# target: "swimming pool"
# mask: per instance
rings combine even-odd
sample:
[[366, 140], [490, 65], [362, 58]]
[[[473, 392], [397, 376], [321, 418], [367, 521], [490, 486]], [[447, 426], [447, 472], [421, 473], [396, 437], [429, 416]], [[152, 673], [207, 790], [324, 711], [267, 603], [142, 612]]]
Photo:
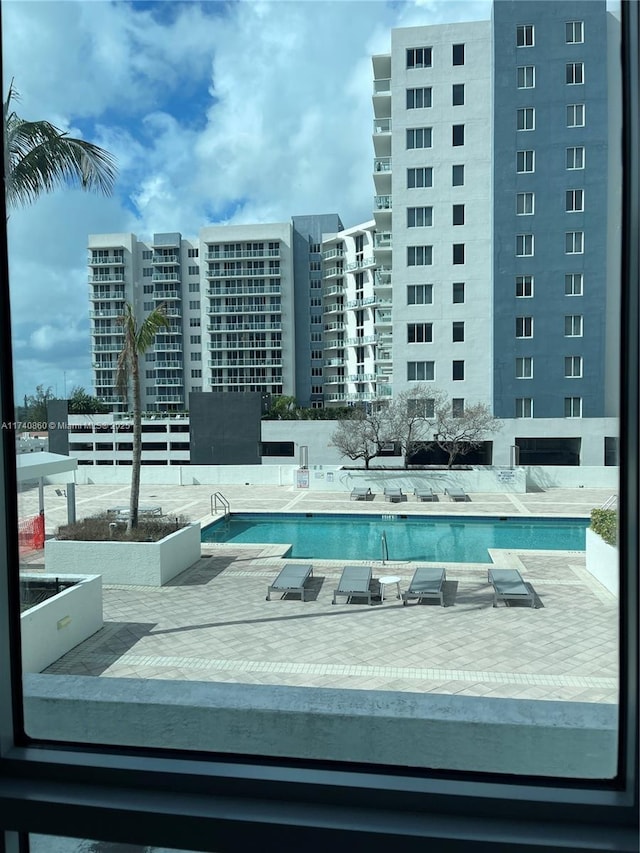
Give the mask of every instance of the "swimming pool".
[[389, 516], [318, 514], [232, 514], [228, 521], [220, 520], [202, 529], [202, 542], [249, 543], [292, 543], [287, 556], [297, 558], [360, 560], [408, 560], [432, 562], [468, 562], [491, 563], [487, 549], [584, 550], [588, 519], [565, 518], [561, 519], [480, 517], [397, 515]]

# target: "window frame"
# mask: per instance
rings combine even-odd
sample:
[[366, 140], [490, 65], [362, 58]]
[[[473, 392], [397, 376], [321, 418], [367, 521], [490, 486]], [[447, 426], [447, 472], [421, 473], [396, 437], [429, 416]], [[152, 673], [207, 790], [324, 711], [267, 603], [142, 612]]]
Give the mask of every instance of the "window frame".
[[527, 132], [534, 131], [536, 126], [535, 117], [535, 107], [531, 106], [517, 108], [517, 113], [516, 130], [519, 132]]
[[516, 216], [523, 216], [534, 215], [535, 211], [535, 193], [532, 191], [525, 191], [516, 193]]
[[[427, 189], [433, 187], [433, 167], [427, 166], [420, 166], [416, 167], [407, 167], [407, 189]], [[410, 184], [410, 175], [412, 175], [414, 182], [418, 174], [421, 174], [423, 178], [429, 177], [430, 183], [417, 184], [417, 183]]]
[[[22, 681], [19, 663], [19, 613], [8, 601], [17, 601], [17, 518], [14, 438], [7, 429], [0, 431], [0, 491], [3, 508], [0, 518], [0, 806], [3, 833], [0, 846], [7, 853], [20, 849], [18, 833], [35, 832], [206, 851], [241, 849], [329, 849], [341, 853], [359, 845], [373, 853], [401, 847], [404, 853], [417, 853], [431, 847], [451, 853], [483, 853], [488, 850], [526, 851], [558, 849], [605, 851], [637, 850], [638, 792], [638, 544], [639, 479], [637, 470], [639, 422], [637, 377], [640, 372], [638, 307], [639, 259], [635, 237], [640, 227], [638, 182], [640, 166], [639, 18], [637, 4], [622, 4], [624, 129], [623, 231], [622, 298], [621, 457], [620, 511], [621, 585], [620, 603], [621, 671], [619, 774], [612, 782], [549, 781], [531, 777], [509, 778], [440, 771], [418, 775], [384, 767], [362, 768], [344, 763], [328, 766], [254, 756], [198, 756], [141, 749], [27, 742], [22, 733]], [[10, 320], [7, 287], [0, 287], [0, 351], [4, 365], [11, 365]], [[0, 372], [0, 406], [3, 421], [14, 421], [11, 370]], [[3, 282], [7, 282], [7, 251], [4, 237], [0, 254]]]
[[[516, 174], [531, 174], [535, 173], [535, 150], [533, 149], [516, 150]], [[523, 167], [528, 165], [530, 159], [531, 166], [530, 170], [526, 168], [519, 169], [521, 159]]]
[[567, 128], [577, 128], [586, 126], [586, 111], [584, 103], [566, 104], [566, 124]]
[[535, 88], [535, 65], [523, 65], [521, 66], [517, 66], [516, 71], [516, 88], [520, 90], [527, 89], [531, 89]]
[[[584, 145], [578, 145], [576, 146], [569, 146], [566, 148], [565, 159], [565, 166], [566, 170], [575, 171], [585, 170], [586, 148]], [[576, 155], [581, 150], [581, 161], [582, 165], [576, 166], [575, 163], [577, 159]], [[572, 157], [574, 165], [569, 165], [570, 157], [570, 152], [572, 152]]]
[[526, 48], [535, 46], [535, 24], [522, 24], [517, 26], [516, 31], [516, 48]]
[[[534, 399], [531, 397], [517, 397], [515, 400], [515, 419], [532, 419], [534, 416]], [[525, 408], [528, 408], [528, 413], [525, 412]], [[520, 413], [518, 413], [518, 409], [520, 409]], [[529, 406], [526, 406], [527, 402]]]

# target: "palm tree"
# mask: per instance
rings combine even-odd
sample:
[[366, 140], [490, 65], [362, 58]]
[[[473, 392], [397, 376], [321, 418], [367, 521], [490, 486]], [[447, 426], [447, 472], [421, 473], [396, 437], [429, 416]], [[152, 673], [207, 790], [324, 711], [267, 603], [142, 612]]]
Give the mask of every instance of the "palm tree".
[[138, 325], [131, 302], [125, 302], [123, 315], [118, 318], [119, 324], [123, 326], [124, 336], [123, 345], [118, 357], [116, 372], [116, 387], [126, 400], [129, 395], [129, 381], [131, 386], [131, 393], [133, 405], [133, 440], [132, 473], [129, 516], [127, 530], [137, 527], [140, 483], [141, 451], [141, 422], [142, 418], [139, 363], [139, 357], [145, 353], [153, 343], [156, 335], [161, 328], [169, 328], [169, 323], [166, 316], [166, 307], [164, 302], [155, 309]]
[[71, 137], [65, 132], [46, 121], [29, 122], [19, 117], [10, 105], [20, 97], [11, 83], [4, 106], [5, 160], [6, 196], [8, 206], [26, 205], [36, 200], [41, 194], [50, 192], [60, 186], [79, 186], [84, 190], [98, 192], [107, 195], [111, 194], [117, 173], [114, 158], [107, 151], [87, 141]]

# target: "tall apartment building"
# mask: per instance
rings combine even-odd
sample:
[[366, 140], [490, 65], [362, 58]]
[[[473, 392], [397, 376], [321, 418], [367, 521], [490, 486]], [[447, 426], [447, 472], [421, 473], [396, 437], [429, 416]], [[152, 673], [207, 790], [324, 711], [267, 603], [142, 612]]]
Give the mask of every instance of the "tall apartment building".
[[392, 342], [392, 394], [407, 390], [421, 382], [446, 392], [461, 412], [467, 403], [486, 402], [498, 418], [545, 422], [520, 428], [516, 446], [530, 450], [542, 436], [582, 435], [591, 428], [585, 423], [566, 426], [565, 419], [606, 419], [617, 415], [617, 368], [616, 321], [619, 308], [620, 122], [617, 22], [600, 0], [549, 3], [537, 0], [495, 2], [491, 21], [393, 29], [390, 54], [373, 56], [374, 238], [375, 265], [391, 280]]
[[290, 223], [204, 227], [196, 239], [186, 240], [178, 232], [155, 234], [151, 242], [140, 241], [134, 234], [102, 234], [89, 236], [92, 361], [96, 394], [120, 412], [128, 407], [115, 386], [117, 360], [124, 336], [117, 319], [122, 315], [125, 300], [131, 303], [139, 322], [156, 306], [164, 304], [170, 328], [161, 331], [142, 361], [142, 403], [145, 411], [182, 411], [188, 408], [189, 392], [256, 391], [277, 395], [294, 395], [307, 406], [323, 397], [315, 371], [322, 371], [320, 246], [323, 229], [337, 231], [343, 226], [336, 215], [295, 217]]

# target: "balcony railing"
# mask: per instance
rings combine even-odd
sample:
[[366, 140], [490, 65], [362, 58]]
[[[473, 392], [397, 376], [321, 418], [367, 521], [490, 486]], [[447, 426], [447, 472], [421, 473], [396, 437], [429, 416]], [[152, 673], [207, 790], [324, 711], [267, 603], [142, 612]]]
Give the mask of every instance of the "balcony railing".
[[274, 322], [268, 322], [247, 322], [232, 324], [217, 324], [208, 326], [207, 331], [212, 333], [219, 332], [229, 332], [249, 330], [275, 330], [280, 331], [282, 327], [280, 323]]
[[379, 195], [374, 197], [374, 205], [376, 210], [392, 210], [392, 195]]
[[374, 158], [374, 173], [385, 172], [391, 172], [392, 168], [392, 157], [383, 157], [379, 158]]
[[205, 260], [210, 261], [232, 259], [255, 258], [280, 258], [280, 253], [279, 249], [246, 250], [240, 249], [229, 251], [209, 251], [204, 254]]
[[344, 305], [341, 303], [332, 303], [324, 306], [324, 313], [333, 313], [340, 312], [340, 313], [344, 311]]
[[391, 94], [391, 78], [386, 79], [377, 79], [373, 81], [373, 95], [386, 94]]
[[391, 278], [391, 272], [390, 268], [379, 267], [376, 271], [375, 274], [374, 282], [377, 287], [390, 287], [392, 283]]
[[331, 296], [337, 294], [344, 294], [344, 285], [340, 284], [334, 284], [324, 288], [322, 294], [325, 297]]
[[254, 350], [258, 349], [267, 350], [271, 352], [278, 352], [282, 348], [280, 343], [257, 343], [253, 341], [231, 343], [227, 341], [209, 341], [206, 347], [210, 350]]
[[267, 358], [265, 359], [232, 359], [210, 360], [207, 365], [212, 368], [237, 367], [282, 367], [282, 359], [278, 358]]
[[323, 385], [331, 384], [345, 384], [345, 377], [336, 375], [330, 375], [323, 378]]
[[324, 360], [324, 365], [328, 367], [340, 366], [344, 366], [344, 358], [331, 358]]
[[392, 232], [377, 232], [374, 236], [374, 247], [379, 249], [382, 248], [390, 248], [392, 245]]
[[167, 395], [158, 395], [152, 398], [153, 402], [168, 403], [183, 403], [183, 394], [169, 394]]
[[376, 322], [383, 324], [388, 324], [392, 322], [392, 315], [391, 311], [378, 311], [376, 315]]
[[348, 380], [355, 383], [364, 382], [372, 382], [376, 380], [375, 374], [371, 373], [361, 374], [351, 374], [348, 376]]
[[344, 257], [344, 247], [339, 246], [326, 250], [322, 255], [323, 260], [329, 260], [336, 257]]
[[147, 369], [163, 369], [182, 370], [183, 366], [182, 361], [173, 360], [169, 361], [156, 361], [146, 365]]
[[348, 337], [346, 340], [347, 345], [353, 346], [354, 345], [356, 346], [376, 343], [379, 337], [375, 334], [365, 336], [361, 337]]
[[210, 287], [207, 292], [207, 296], [211, 297], [222, 296], [237, 296], [250, 295], [273, 294], [281, 294], [281, 288], [280, 284], [266, 283], [263, 285], [251, 285], [227, 288], [221, 286], [217, 287]]
[[337, 276], [341, 276], [344, 274], [344, 270], [343, 266], [336, 266], [329, 268], [324, 271], [323, 276], [326, 279]]
[[373, 134], [383, 134], [390, 133], [392, 128], [392, 122], [391, 118], [379, 118], [373, 120]]
[[123, 301], [125, 300], [125, 293], [124, 289], [111, 291], [100, 291], [90, 287], [89, 290], [89, 297], [90, 301], [116, 300]]
[[173, 272], [165, 273], [154, 272], [152, 275], [152, 281], [179, 281], [180, 277], [179, 270]]
[[180, 263], [180, 257], [176, 254], [166, 255], [160, 254], [156, 254], [152, 256], [151, 262], [154, 264], [161, 264], [176, 265]]
[[108, 282], [124, 282], [124, 274], [120, 273], [103, 273], [97, 275], [89, 276], [89, 282], [93, 283]]
[[109, 265], [117, 265], [124, 266], [124, 257], [116, 255], [114, 256], [89, 257], [88, 261], [88, 265], [94, 266]]
[[115, 309], [109, 309], [105, 310], [96, 310], [90, 311], [90, 316], [92, 319], [99, 318], [113, 318], [122, 316], [122, 311]]
[[281, 277], [281, 269], [264, 267], [256, 268], [250, 268], [242, 267], [230, 270], [210, 269], [205, 274], [207, 278], [228, 278], [251, 277]]
[[122, 348], [122, 341], [106, 344], [96, 344], [92, 343], [91, 348], [93, 352], [119, 352]]
[[375, 260], [373, 256], [370, 256], [347, 264], [346, 269], [347, 271], [351, 271], [368, 267], [375, 264]]

